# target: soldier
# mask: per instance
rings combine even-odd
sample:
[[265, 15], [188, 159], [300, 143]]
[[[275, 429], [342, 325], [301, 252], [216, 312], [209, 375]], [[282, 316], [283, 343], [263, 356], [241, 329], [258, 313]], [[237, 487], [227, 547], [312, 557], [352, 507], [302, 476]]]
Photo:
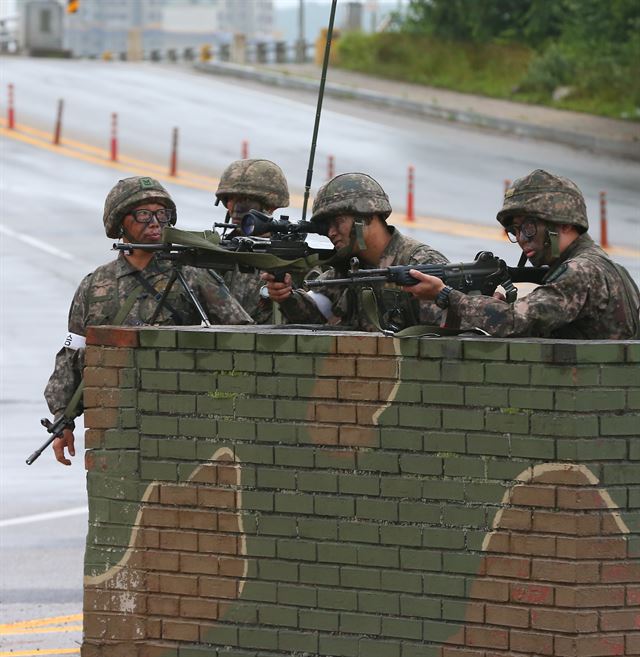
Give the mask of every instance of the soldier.
[[[238, 227], [243, 216], [253, 209], [269, 214], [278, 209], [289, 205], [289, 195], [287, 182], [281, 169], [272, 161], [261, 159], [246, 159], [236, 161], [230, 164], [223, 173], [216, 191], [217, 203], [221, 201], [227, 210], [227, 220]], [[259, 294], [264, 285], [258, 272], [243, 273], [236, 265], [235, 269], [224, 273], [224, 280], [233, 295], [240, 303], [247, 313], [259, 324], [271, 323], [273, 306], [269, 298]], [[227, 236], [240, 234], [237, 229]]]
[[[149, 252], [134, 250], [128, 254], [120, 252], [117, 259], [99, 267], [83, 279], [75, 294], [69, 311], [68, 334], [56, 357], [54, 370], [45, 389], [45, 397], [51, 412], [56, 418], [64, 412], [82, 378], [86, 330], [88, 326], [115, 323], [134, 326], [147, 324], [157, 308], [159, 296], [167, 285], [172, 269], [171, 263], [157, 259]], [[133, 177], [119, 181], [106, 197], [103, 220], [107, 237], [130, 243], [160, 243], [162, 227], [176, 223], [176, 206], [169, 194], [158, 181], [148, 177]], [[231, 295], [218, 275], [206, 270], [184, 267], [181, 272], [212, 322], [219, 324], [247, 324], [253, 321]], [[163, 325], [200, 324], [201, 320], [185, 290], [177, 282], [172, 288], [155, 322]], [[52, 443], [56, 459], [67, 466], [72, 462], [64, 456], [65, 447], [74, 457], [73, 425]]]
[[449, 308], [461, 318], [463, 327], [479, 327], [494, 336], [529, 336], [572, 339], [630, 339], [638, 336], [640, 299], [637, 286], [623, 267], [614, 263], [589, 235], [585, 201], [578, 187], [570, 180], [539, 169], [517, 180], [506, 191], [502, 209], [496, 217], [504, 227], [510, 240], [519, 244], [526, 259], [536, 266], [550, 265], [542, 284], [513, 305], [496, 298], [468, 296], [445, 285], [440, 279], [412, 270], [411, 274], [421, 282], [416, 285], [403, 288], [421, 299], [433, 300], [442, 308]]
[[[441, 253], [411, 238], [405, 237], [395, 228], [385, 223], [392, 210], [388, 197], [380, 185], [370, 176], [360, 173], [346, 173], [333, 178], [319, 189], [313, 205], [311, 222], [318, 225], [320, 233], [328, 236], [346, 267], [351, 256], [357, 256], [363, 268], [381, 268], [396, 265], [419, 264], [440, 264], [449, 262]], [[369, 308], [360, 290], [337, 287], [326, 287], [322, 293], [293, 289], [291, 276], [287, 274], [283, 283], [276, 282], [271, 274], [263, 273], [271, 299], [279, 303], [283, 314], [289, 322], [345, 325], [367, 331], [376, 331], [381, 327], [395, 331], [420, 322], [420, 310], [410, 297], [394, 286], [374, 286], [377, 308]], [[341, 277], [345, 273], [338, 267], [322, 273], [317, 279], [324, 280]]]

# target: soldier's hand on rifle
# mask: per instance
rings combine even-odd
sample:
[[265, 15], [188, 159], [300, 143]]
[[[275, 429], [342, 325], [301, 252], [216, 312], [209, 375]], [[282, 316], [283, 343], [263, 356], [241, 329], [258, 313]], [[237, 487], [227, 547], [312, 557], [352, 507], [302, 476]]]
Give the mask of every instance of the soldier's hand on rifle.
[[293, 283], [291, 275], [289, 273], [285, 274], [283, 282], [278, 282], [273, 274], [264, 271], [261, 275], [261, 279], [266, 283], [265, 287], [267, 288], [269, 294], [269, 298], [276, 303], [281, 303], [291, 296], [293, 289]]
[[62, 464], [67, 465], [71, 465], [71, 460], [65, 457], [65, 448], [68, 449], [69, 456], [75, 456], [74, 437], [73, 431], [69, 428], [65, 428], [62, 436], [57, 437], [53, 442], [53, 448], [56, 460]]
[[439, 278], [425, 274], [412, 268], [409, 272], [411, 276], [419, 281], [417, 284], [409, 286], [402, 286], [402, 290], [410, 293], [419, 299], [424, 300], [434, 300], [445, 286], [442, 280]]

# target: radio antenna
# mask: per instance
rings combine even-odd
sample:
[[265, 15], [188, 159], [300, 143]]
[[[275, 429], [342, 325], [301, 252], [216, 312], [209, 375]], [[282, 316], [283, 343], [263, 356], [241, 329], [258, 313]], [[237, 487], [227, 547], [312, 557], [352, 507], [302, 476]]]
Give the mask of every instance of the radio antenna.
[[335, 18], [337, 4], [337, 0], [332, 0], [332, 2], [323, 61], [314, 127], [305, 187], [302, 215], [302, 221], [306, 220], [306, 213], [313, 174], [313, 168], [323, 100], [327, 72]]

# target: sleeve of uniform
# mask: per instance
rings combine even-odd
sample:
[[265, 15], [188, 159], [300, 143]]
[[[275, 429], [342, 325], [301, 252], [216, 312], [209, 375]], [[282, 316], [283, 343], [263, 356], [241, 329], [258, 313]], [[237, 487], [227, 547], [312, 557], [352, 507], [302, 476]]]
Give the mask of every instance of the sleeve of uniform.
[[229, 325], [242, 324], [253, 324], [254, 322], [231, 293], [220, 276], [213, 271], [190, 268], [184, 268], [183, 271], [189, 285], [203, 305], [209, 319], [212, 323]]
[[594, 284], [593, 277], [584, 267], [574, 262], [569, 262], [563, 265], [563, 270], [549, 282], [536, 288], [528, 295], [512, 304], [490, 297], [469, 296], [454, 290], [449, 297], [450, 307], [456, 311], [462, 319], [462, 328], [480, 328], [497, 337], [525, 337], [530, 336], [545, 337], [557, 328], [572, 322], [578, 317], [588, 297], [590, 287]]
[[[75, 294], [69, 311], [68, 324], [68, 338], [64, 343], [73, 343], [72, 347], [63, 345], [56, 355], [54, 369], [45, 388], [44, 395], [51, 413], [56, 417], [63, 413], [81, 381], [84, 362], [84, 347], [78, 345], [82, 342], [81, 338], [86, 336], [85, 314], [91, 274], [82, 281]], [[69, 336], [74, 336], [73, 340]]]
[[423, 245], [412, 253], [410, 260], [407, 264], [413, 265], [414, 264], [448, 264], [449, 261], [443, 254], [427, 245]]

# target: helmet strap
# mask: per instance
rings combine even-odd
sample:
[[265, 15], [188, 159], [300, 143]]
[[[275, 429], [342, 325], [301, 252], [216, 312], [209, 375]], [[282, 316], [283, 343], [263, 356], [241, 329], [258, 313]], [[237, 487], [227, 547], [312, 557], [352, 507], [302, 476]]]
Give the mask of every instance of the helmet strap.
[[551, 257], [555, 260], [560, 256], [559, 239], [559, 234], [556, 230], [552, 230], [547, 227], [546, 230], [546, 238], [545, 243], [551, 246]]
[[365, 223], [363, 219], [356, 217], [352, 228], [352, 241], [351, 245], [352, 251], [355, 245], [360, 251], [364, 251], [366, 248], [366, 242], [364, 236], [364, 227]]

